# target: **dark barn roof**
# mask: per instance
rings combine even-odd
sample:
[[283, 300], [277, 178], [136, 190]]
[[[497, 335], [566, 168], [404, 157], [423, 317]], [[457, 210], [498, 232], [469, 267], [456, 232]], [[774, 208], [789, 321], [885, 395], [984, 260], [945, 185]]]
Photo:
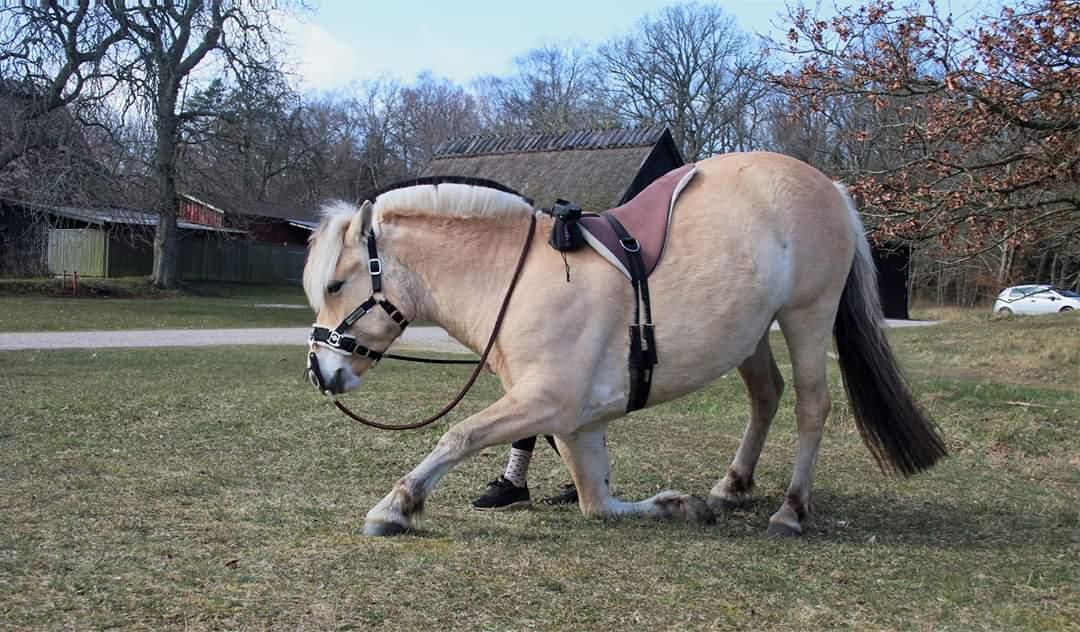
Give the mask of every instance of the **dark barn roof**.
[[259, 222], [278, 220], [286, 222], [312, 222], [317, 223], [318, 219], [317, 209], [311, 206], [292, 204], [283, 204], [274, 202], [223, 197], [207, 191], [199, 191], [180, 194], [184, 197], [207, 206], [234, 218], [247, 218], [246, 221]]
[[[80, 207], [70, 206], [41, 204], [3, 200], [28, 211], [72, 220], [94, 226], [120, 225], [133, 226], [157, 226], [157, 214], [150, 211], [126, 208]], [[243, 231], [189, 222], [178, 218], [177, 228], [188, 230], [228, 233], [239, 233]]]
[[587, 210], [602, 210], [618, 205], [647, 160], [657, 152], [666, 152], [666, 161], [679, 165], [683, 162], [666, 126], [640, 128], [574, 131], [562, 134], [534, 134], [496, 137], [474, 136], [448, 140], [437, 148], [421, 176], [452, 175], [491, 179], [512, 188], [533, 199], [537, 207], [549, 207], [560, 197], [574, 201]]

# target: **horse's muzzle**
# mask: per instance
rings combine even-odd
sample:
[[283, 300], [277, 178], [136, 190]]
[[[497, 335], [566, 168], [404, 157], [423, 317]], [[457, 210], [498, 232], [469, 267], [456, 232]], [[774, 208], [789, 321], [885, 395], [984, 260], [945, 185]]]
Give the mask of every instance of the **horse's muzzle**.
[[304, 371], [304, 379], [310, 384], [318, 389], [320, 393], [327, 393], [327, 385], [322, 375], [316, 354], [313, 351], [308, 354], [308, 364]]
[[320, 393], [327, 395], [337, 395], [358, 387], [361, 381], [351, 370], [345, 367], [321, 367], [315, 352], [311, 351], [308, 356], [308, 365], [303, 374], [306, 381], [317, 388]]

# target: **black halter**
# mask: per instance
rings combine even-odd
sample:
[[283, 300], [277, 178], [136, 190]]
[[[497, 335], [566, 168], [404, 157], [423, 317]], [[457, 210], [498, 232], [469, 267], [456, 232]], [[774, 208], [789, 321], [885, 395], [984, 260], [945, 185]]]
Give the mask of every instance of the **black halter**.
[[372, 285], [372, 294], [363, 303], [344, 318], [335, 329], [314, 325], [308, 342], [319, 344], [342, 352], [372, 359], [376, 363], [383, 357], [384, 352], [374, 350], [360, 344], [355, 337], [346, 333], [359, 319], [377, 306], [382, 308], [399, 327], [402, 333], [409, 323], [401, 311], [389, 301], [382, 297], [382, 264], [378, 254], [374, 234], [367, 239], [368, 255], [368, 269]]

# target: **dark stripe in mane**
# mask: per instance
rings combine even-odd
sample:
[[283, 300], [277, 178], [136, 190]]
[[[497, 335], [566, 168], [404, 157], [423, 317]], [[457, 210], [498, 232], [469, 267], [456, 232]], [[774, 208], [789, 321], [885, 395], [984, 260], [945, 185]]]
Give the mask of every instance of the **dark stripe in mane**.
[[481, 178], [449, 175], [442, 176], [430, 176], [400, 181], [387, 186], [376, 193], [375, 200], [381, 195], [390, 191], [414, 186], [448, 184], [457, 184], [483, 187], [514, 195], [520, 198], [530, 205], [535, 202], [530, 198], [521, 194], [513, 189], [495, 181]]

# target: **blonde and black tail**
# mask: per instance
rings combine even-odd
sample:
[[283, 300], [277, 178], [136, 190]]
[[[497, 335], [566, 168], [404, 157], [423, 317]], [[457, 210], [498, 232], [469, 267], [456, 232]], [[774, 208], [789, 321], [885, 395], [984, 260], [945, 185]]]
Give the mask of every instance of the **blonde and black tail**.
[[914, 400], [881, 326], [883, 322], [878, 293], [875, 265], [854, 204], [844, 189], [840, 187], [854, 219], [857, 246], [854, 261], [841, 297], [834, 327], [834, 333], [843, 383], [851, 405], [856, 424], [865, 443], [883, 470], [897, 471], [906, 476], [926, 470], [947, 453], [944, 442], [937, 429]]

